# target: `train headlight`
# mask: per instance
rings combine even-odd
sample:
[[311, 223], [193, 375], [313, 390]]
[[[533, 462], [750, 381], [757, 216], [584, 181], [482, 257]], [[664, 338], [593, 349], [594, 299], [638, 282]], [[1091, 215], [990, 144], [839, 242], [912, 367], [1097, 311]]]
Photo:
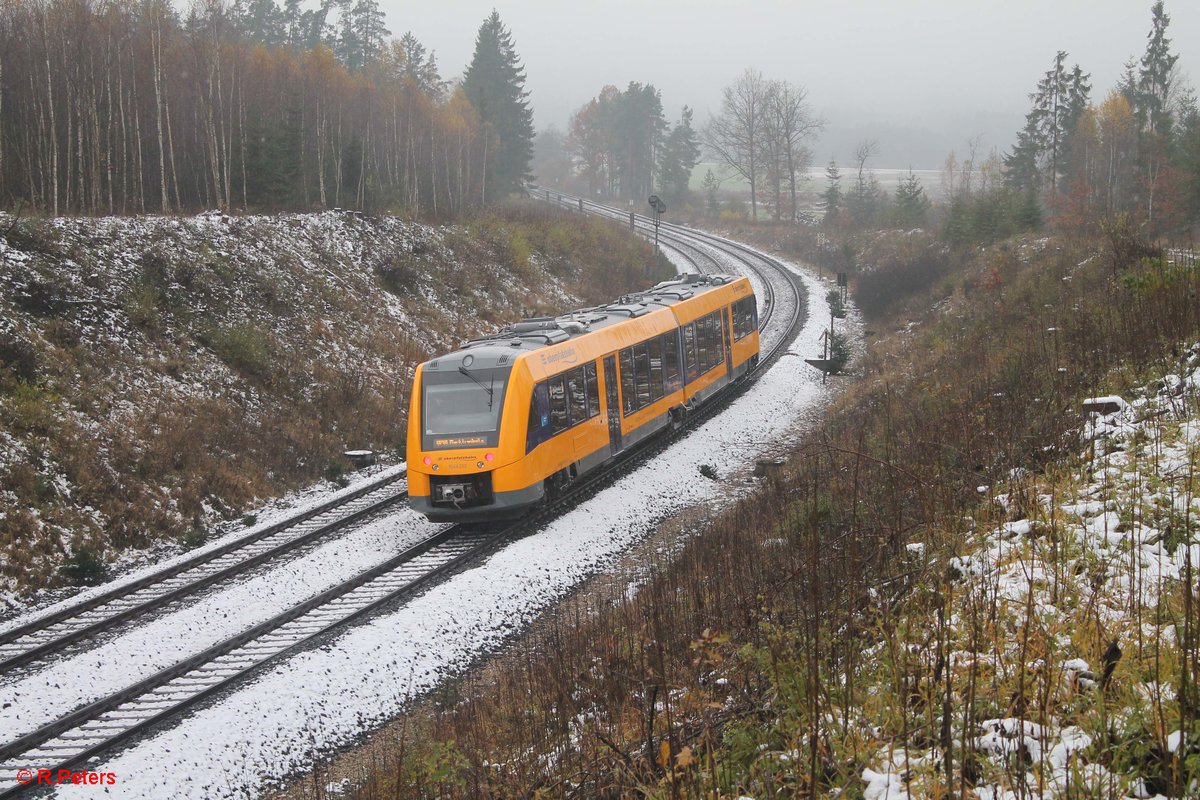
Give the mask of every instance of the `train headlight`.
[[432, 460], [430, 456], [425, 456], [423, 460], [423, 463], [428, 466], [432, 463]]
[[484, 457], [485, 461], [490, 462], [492, 461], [494, 457], [492, 453], [488, 452], [489, 453], [486, 453]]

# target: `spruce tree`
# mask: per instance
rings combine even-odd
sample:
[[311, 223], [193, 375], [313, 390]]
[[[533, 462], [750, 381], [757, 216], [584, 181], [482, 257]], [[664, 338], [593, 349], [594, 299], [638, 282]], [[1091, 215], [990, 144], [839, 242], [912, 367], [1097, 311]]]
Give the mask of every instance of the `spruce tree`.
[[625, 91], [619, 95], [615, 121], [615, 134], [621, 156], [616, 163], [621, 187], [621, 197], [630, 200], [643, 200], [653, 193], [656, 182], [656, 170], [659, 165], [667, 127], [658, 90], [651, 85], [632, 81]]
[[700, 150], [698, 137], [692, 126], [693, 112], [689, 107], [684, 106], [680, 122], [674, 126], [663, 147], [659, 170], [659, 184], [661, 192], [670, 200], [681, 201], [687, 193], [692, 171], [699, 160]]
[[840, 171], [835, 161], [831, 160], [826, 169], [827, 187], [822, 194], [825, 209], [824, 222], [828, 224], [834, 223], [842, 205], [843, 197], [841, 187], [841, 178]]
[[488, 153], [483, 199], [489, 202], [522, 189], [524, 183], [532, 178], [529, 165], [532, 159], [534, 133], [531, 110], [528, 105], [528, 93], [524, 91], [525, 74], [514, 46], [511, 34], [502, 22], [497, 12], [493, 11], [480, 27], [472, 60], [463, 80], [463, 91], [479, 116], [484, 128]]
[[1052, 199], [1057, 195], [1060, 175], [1065, 172], [1072, 138], [1079, 120], [1087, 107], [1090, 89], [1089, 76], [1076, 65], [1069, 72], [1066, 68], [1067, 52], [1058, 51], [1051, 67], [1038, 82], [1035, 92], [1030, 95], [1032, 106], [1012, 152], [1004, 157], [1006, 181], [1009, 187], [1017, 191], [1037, 193], [1048, 182]]
[[908, 175], [899, 182], [896, 188], [895, 195], [894, 219], [898, 226], [904, 228], [915, 228], [924, 225], [930, 202], [926, 195], [919, 179], [910, 169]]
[[709, 214], [713, 216], [717, 216], [719, 212], [719, 206], [717, 194], [720, 186], [720, 182], [713, 173], [711, 169], [707, 169], [702, 185], [706, 196], [706, 208]]
[[1174, 77], [1172, 73], [1178, 57], [1170, 52], [1170, 40], [1166, 38], [1166, 30], [1171, 18], [1165, 13], [1163, 0], [1158, 0], [1152, 8], [1152, 28], [1148, 36], [1147, 48], [1141, 59], [1138, 75], [1135, 108], [1143, 128], [1160, 135], [1169, 135], [1171, 123], [1171, 110], [1168, 106]]

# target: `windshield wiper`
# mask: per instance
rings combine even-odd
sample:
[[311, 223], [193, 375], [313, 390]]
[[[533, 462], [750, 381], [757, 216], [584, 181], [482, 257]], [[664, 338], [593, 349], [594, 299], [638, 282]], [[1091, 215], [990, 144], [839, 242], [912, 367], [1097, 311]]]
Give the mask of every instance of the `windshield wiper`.
[[485, 385], [480, 381], [465, 367], [460, 365], [458, 371], [469, 378], [488, 394], [489, 398], [489, 403], [488, 410], [492, 411], [494, 396], [494, 373], [492, 374], [491, 379], [492, 386]]

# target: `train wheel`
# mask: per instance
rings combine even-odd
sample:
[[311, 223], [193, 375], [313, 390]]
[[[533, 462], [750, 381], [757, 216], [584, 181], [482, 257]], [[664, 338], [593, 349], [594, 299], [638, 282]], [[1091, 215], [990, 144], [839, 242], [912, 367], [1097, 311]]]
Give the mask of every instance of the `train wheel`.
[[556, 499], [566, 492], [571, 485], [577, 478], [577, 466], [573, 464], [568, 467], [557, 472], [545, 479], [544, 483], [546, 500], [551, 501]]

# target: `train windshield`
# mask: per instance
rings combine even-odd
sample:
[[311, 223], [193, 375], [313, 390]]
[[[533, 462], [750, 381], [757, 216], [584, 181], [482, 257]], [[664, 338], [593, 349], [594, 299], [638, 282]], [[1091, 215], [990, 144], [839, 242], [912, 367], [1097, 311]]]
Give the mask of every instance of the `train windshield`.
[[424, 449], [437, 449], [493, 447], [498, 444], [502, 406], [510, 369], [469, 369], [461, 367], [456, 371], [424, 372], [422, 378], [422, 443]]

